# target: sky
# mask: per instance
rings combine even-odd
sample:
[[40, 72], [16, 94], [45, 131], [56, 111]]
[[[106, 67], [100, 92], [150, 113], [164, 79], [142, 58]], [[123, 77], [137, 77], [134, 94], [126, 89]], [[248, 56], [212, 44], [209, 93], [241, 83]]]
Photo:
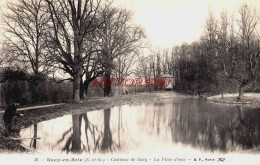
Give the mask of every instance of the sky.
[[168, 48], [175, 45], [178, 45], [185, 42], [189, 43], [198, 40], [203, 32], [203, 28], [208, 14], [209, 8], [213, 8], [212, 9], [217, 17], [222, 10], [227, 10], [229, 14], [237, 12], [240, 6], [246, 2], [250, 5], [254, 6], [258, 9], [260, 9], [260, 0], [194, 0], [114, 0], [116, 6], [120, 6], [128, 9], [134, 11], [134, 20], [137, 24], [142, 25], [146, 32], [147, 38], [153, 46], [161, 48]]
[[[116, 6], [123, 7], [133, 11], [133, 20], [136, 24], [141, 25], [144, 29], [146, 33], [147, 39], [152, 46], [160, 48], [168, 48], [172, 46], [181, 44], [185, 42], [190, 43], [199, 39], [199, 38], [203, 32], [203, 27], [204, 27], [206, 18], [208, 14], [209, 7], [212, 8], [217, 17], [222, 10], [226, 10], [230, 13], [234, 13], [238, 11], [240, 5], [246, 2], [250, 5], [254, 6], [258, 9], [260, 9], [260, 0], [113, 0]], [[7, 1], [7, 0], [0, 0], [0, 5], [3, 6]], [[16, 1], [14, 0], [8, 0], [10, 1]]]

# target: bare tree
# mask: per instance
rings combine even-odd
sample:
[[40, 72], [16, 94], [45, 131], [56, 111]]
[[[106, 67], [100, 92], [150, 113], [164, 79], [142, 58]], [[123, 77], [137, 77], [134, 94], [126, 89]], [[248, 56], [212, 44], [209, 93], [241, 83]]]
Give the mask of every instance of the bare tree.
[[[160, 77], [162, 74], [163, 69], [162, 68], [162, 62], [161, 57], [162, 55], [160, 50], [152, 50], [150, 55], [149, 66], [151, 70], [152, 74], [152, 77], [155, 79], [160, 78]], [[158, 89], [157, 85], [156, 87], [153, 88]], [[154, 83], [156, 82], [151, 82]]]
[[3, 19], [5, 31], [4, 35], [5, 43], [5, 53], [4, 57], [8, 59], [7, 60], [11, 66], [19, 68], [28, 72], [32, 72], [33, 74], [29, 80], [31, 87], [33, 97], [36, 101], [38, 97], [38, 84], [43, 78], [50, 70], [48, 63], [51, 59], [46, 58], [47, 53], [46, 50], [46, 45], [44, 39], [46, 34], [48, 21], [49, 21], [49, 16], [45, 9], [46, 9], [46, 5], [43, 0], [18, 0], [13, 3], [9, 3], [7, 7], [8, 11], [4, 13]]
[[101, 49], [102, 63], [104, 71], [104, 78], [106, 81], [104, 91], [104, 96], [108, 96], [111, 92], [111, 75], [114, 68], [114, 60], [120, 56], [125, 55], [130, 55], [134, 52], [137, 52], [138, 48], [142, 45], [141, 40], [144, 36], [144, 33], [141, 27], [131, 24], [131, 18], [132, 16], [130, 12], [124, 9], [118, 9], [108, 5], [105, 8], [101, 10], [101, 19], [104, 23], [101, 27], [98, 32], [98, 37], [100, 49]]
[[51, 52], [55, 59], [58, 63], [60, 68], [66, 73], [70, 75], [70, 80], [73, 81], [74, 86], [73, 93], [73, 99], [76, 103], [80, 101], [80, 82], [83, 75], [83, 62], [91, 53], [84, 50], [84, 42], [89, 40], [91, 35], [99, 26], [101, 23], [96, 22], [97, 13], [100, 6], [101, 0], [65, 0], [67, 1], [59, 0], [44, 0], [48, 3], [48, 7], [51, 17], [51, 23], [50, 25], [52, 30], [49, 35], [49, 42], [52, 47]]
[[149, 65], [150, 56], [144, 57], [145, 56], [140, 56], [138, 59], [139, 61], [137, 65], [137, 67], [135, 73], [136, 76], [145, 78], [146, 79], [150, 78], [152, 76], [151, 73], [152, 75], [151, 69]]
[[[231, 41], [234, 39], [234, 34], [232, 34], [233, 27], [232, 18], [232, 17], [229, 18], [226, 11], [222, 11], [220, 15], [220, 20], [218, 28], [216, 32], [217, 36], [217, 52], [215, 57], [214, 58], [214, 59], [218, 65], [219, 73], [217, 73], [217, 78], [220, 85], [221, 90], [221, 94], [222, 98], [224, 97], [225, 83], [226, 83], [225, 80], [229, 78], [228, 75], [224, 74], [226, 73], [226, 67], [227, 65], [232, 66], [232, 60], [231, 63], [228, 57], [233, 55], [229, 51]], [[229, 36], [230, 34], [230, 38]]]
[[137, 55], [135, 53], [132, 53], [128, 54], [124, 54], [115, 58], [115, 62], [114, 63], [115, 65], [114, 74], [116, 78], [120, 79], [127, 78], [125, 77], [129, 76], [134, 73], [133, 66], [135, 63], [137, 59]]
[[[84, 76], [85, 74], [85, 79], [84, 83], [82, 79], [81, 84], [81, 93], [80, 97], [83, 98], [84, 94], [84, 92], [87, 97], [88, 88], [90, 83], [103, 74], [104, 71], [103, 70], [101, 61], [102, 57], [100, 57], [98, 52], [98, 48], [92, 48], [96, 50], [96, 52], [92, 52], [84, 62], [83, 71]], [[88, 47], [89, 48], [93, 46]]]
[[49, 20], [49, 16], [45, 9], [44, 10], [45, 6], [43, 0], [28, 0], [30, 1], [23, 0], [19, 0], [15, 3], [8, 3], [8, 12], [4, 13], [4, 18], [3, 18], [5, 30], [5, 35], [4, 33], [6, 43], [9, 49], [8, 53], [12, 53], [12, 60], [19, 60], [23, 62], [26, 62], [30, 64], [30, 68], [33, 72], [36, 77], [38, 76], [41, 71], [43, 73], [49, 70], [46, 67], [46, 46], [44, 41], [44, 37], [47, 29], [47, 24]]
[[121, 93], [123, 91], [119, 89], [123, 88], [122, 87], [122, 81], [120, 81], [134, 73], [134, 67], [133, 67], [137, 60], [137, 55], [135, 53], [132, 53], [128, 54], [124, 54], [115, 58], [115, 63], [114, 61], [115, 67], [115, 69], [113, 71], [113, 75], [117, 78], [119, 82], [118, 87], [119, 93]]
[[237, 71], [235, 77], [239, 84], [238, 83], [239, 90], [239, 94], [238, 99], [241, 99], [243, 95], [243, 89], [248, 83], [256, 78], [256, 74], [258, 74], [258, 70], [257, 69], [259, 66], [259, 58], [260, 52], [258, 51], [256, 52], [253, 41], [254, 33], [256, 29], [256, 26], [259, 22], [259, 16], [255, 8], [250, 7], [246, 4], [245, 4], [241, 6], [239, 10], [240, 18], [238, 21], [239, 28], [240, 30], [239, 34], [240, 38], [240, 49], [238, 55], [238, 57], [239, 61], [237, 61], [238, 65]]
[[[229, 24], [228, 21], [227, 16], [222, 14], [220, 31], [219, 34], [219, 59], [221, 59], [221, 63], [223, 66], [223, 71], [227, 78], [230, 79], [233, 85], [238, 88], [239, 95], [237, 99], [241, 100], [243, 96], [243, 89], [251, 83], [255, 82], [259, 76], [259, 57], [260, 53], [256, 43], [255, 35], [256, 31], [256, 27], [259, 22], [259, 18], [256, 9], [251, 8], [245, 4], [240, 7], [239, 12], [239, 18], [237, 22], [238, 28], [239, 26], [238, 32], [235, 31], [233, 18], [231, 18]], [[229, 28], [229, 31], [225, 30]]]

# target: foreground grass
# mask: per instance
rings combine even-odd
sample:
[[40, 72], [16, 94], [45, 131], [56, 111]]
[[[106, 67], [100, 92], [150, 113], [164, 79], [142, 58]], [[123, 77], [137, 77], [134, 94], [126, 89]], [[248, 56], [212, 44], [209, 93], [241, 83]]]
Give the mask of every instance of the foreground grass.
[[[22, 128], [27, 127], [31, 125], [39, 122], [56, 118], [64, 115], [77, 113], [81, 113], [89, 111], [117, 106], [127, 104], [133, 104], [143, 102], [151, 102], [155, 100], [167, 98], [178, 97], [188, 97], [182, 94], [178, 94], [172, 91], [164, 91], [162, 92], [143, 93], [137, 94], [133, 94], [127, 95], [102, 98], [91, 100], [85, 100], [78, 104], [71, 103], [60, 105], [54, 107], [50, 107], [37, 109], [23, 111], [24, 117], [20, 118], [14, 132], [11, 135], [11, 137], [19, 137], [19, 133]], [[32, 152], [19, 145], [22, 142], [18, 140], [12, 140], [9, 138], [4, 137], [4, 128], [2, 114], [0, 114], [0, 153], [6, 152], [11, 153], [28, 153]]]

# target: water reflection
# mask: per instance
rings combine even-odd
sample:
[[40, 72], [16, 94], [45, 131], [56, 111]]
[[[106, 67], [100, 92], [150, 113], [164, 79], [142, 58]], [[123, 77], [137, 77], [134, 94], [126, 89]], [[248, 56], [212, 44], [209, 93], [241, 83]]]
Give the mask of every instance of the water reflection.
[[38, 138], [37, 135], [37, 124], [35, 124], [33, 125], [34, 131], [33, 130], [34, 134], [34, 135], [30, 142], [30, 145], [29, 146], [35, 149], [36, 149], [37, 139]]
[[59, 118], [39, 123], [21, 131], [21, 138], [41, 137], [41, 140], [25, 140], [22, 142], [39, 150], [50, 152], [81, 153], [98, 153], [102, 152], [119, 153], [117, 152], [127, 153], [133, 151], [152, 151], [156, 152], [159, 150], [174, 149], [179, 150], [178, 144], [181, 144], [181, 149], [187, 147], [191, 147], [196, 150], [229, 152], [255, 148], [259, 146], [260, 142], [260, 109], [247, 107], [216, 104], [201, 100], [178, 98], [180, 99], [158, 101], [153, 103], [148, 103], [116, 107], [105, 109], [101, 111], [95, 111], [78, 114], [69, 115]]
[[[108, 109], [103, 110], [104, 114], [104, 125], [103, 123], [104, 128], [103, 132], [100, 130], [98, 130], [98, 127], [90, 122], [88, 119], [87, 113], [79, 114], [73, 114], [72, 117], [72, 129], [70, 128], [63, 134], [61, 139], [58, 140], [57, 145], [61, 144], [64, 141], [66, 141], [65, 146], [61, 150], [67, 153], [81, 153], [85, 151], [86, 152], [91, 153], [100, 150], [104, 151], [111, 150], [112, 144], [112, 136], [110, 128], [110, 115], [111, 111], [108, 107]], [[71, 131], [71, 135], [70, 135], [66, 138], [65, 138], [68, 133], [70, 133]], [[84, 132], [82, 138], [82, 131]]]
[[101, 147], [101, 150], [110, 150], [112, 145], [112, 136], [110, 128], [110, 119], [111, 109], [105, 109], [104, 112], [104, 134]]
[[198, 103], [198, 102], [189, 100], [185, 100], [183, 103], [178, 105], [181, 106], [174, 111], [172, 111], [172, 118], [170, 122], [171, 131], [172, 133], [173, 141], [178, 142], [185, 144], [190, 144], [195, 147], [202, 147], [207, 150], [213, 151], [217, 150], [224, 151], [231, 151], [243, 149], [249, 149], [258, 146], [260, 141], [259, 137], [260, 137], [259, 131], [260, 117], [259, 109], [244, 108], [241, 106], [224, 106], [213, 104], [208, 103], [203, 101]]

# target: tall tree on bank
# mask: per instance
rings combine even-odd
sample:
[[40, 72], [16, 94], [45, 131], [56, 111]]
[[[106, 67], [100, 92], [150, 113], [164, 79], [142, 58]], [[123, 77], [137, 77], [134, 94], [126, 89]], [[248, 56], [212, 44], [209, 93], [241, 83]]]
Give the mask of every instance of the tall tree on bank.
[[80, 102], [80, 82], [83, 75], [83, 62], [90, 54], [83, 50], [84, 42], [88, 40], [88, 36], [96, 30], [99, 26], [95, 20], [97, 16], [97, 12], [101, 2], [101, 0], [44, 0], [48, 3], [48, 7], [51, 17], [51, 31], [49, 35], [49, 43], [52, 43], [52, 54], [60, 67], [64, 72], [69, 74], [70, 78], [73, 82], [73, 98], [74, 102]]
[[239, 94], [237, 100], [241, 100], [243, 96], [243, 91], [246, 86], [255, 86], [257, 78], [259, 77], [259, 67], [260, 69], [259, 61], [260, 53], [258, 45], [256, 38], [256, 27], [259, 22], [259, 17], [257, 11], [251, 7], [250, 7], [245, 4], [240, 7], [239, 12], [239, 17], [237, 23], [238, 27], [238, 31], [235, 31], [234, 22], [232, 17], [228, 18], [227, 13], [222, 13], [218, 35], [218, 42], [217, 55], [218, 63], [222, 65], [221, 68], [226, 76], [238, 90]]
[[112, 70], [115, 68], [114, 61], [117, 57], [124, 55], [131, 55], [131, 53], [135, 52], [142, 46], [141, 39], [145, 36], [142, 28], [138, 26], [132, 24], [131, 21], [132, 16], [130, 12], [125, 9], [120, 9], [112, 7], [111, 4], [104, 7], [106, 8], [101, 10], [101, 22], [105, 22], [98, 31], [98, 36], [99, 46], [101, 50], [100, 55], [102, 58], [102, 67], [103, 65], [105, 83], [104, 88], [104, 96], [109, 96], [111, 92], [111, 78]]
[[8, 59], [8, 60], [12, 66], [16, 65], [16, 67], [20, 68], [28, 72], [32, 72], [32, 75], [29, 80], [31, 86], [32, 98], [37, 102], [38, 94], [38, 83], [43, 79], [43, 75], [47, 74], [50, 69], [48, 66], [49, 59], [46, 58], [46, 45], [44, 40], [47, 29], [47, 25], [49, 21], [49, 15], [46, 11], [46, 5], [43, 0], [17, 0], [16, 2], [8, 4], [6, 13], [4, 13], [3, 21], [5, 30], [4, 37], [5, 41], [4, 43], [6, 48], [3, 56]]
[[248, 84], [254, 80], [258, 75], [259, 77], [259, 57], [260, 53], [257, 49], [254, 40], [254, 38], [256, 34], [256, 27], [259, 22], [259, 17], [258, 13], [255, 8], [250, 7], [246, 4], [245, 4], [241, 6], [239, 10], [240, 18], [238, 21], [239, 30], [240, 46], [237, 56], [237, 70], [233, 77], [235, 78], [238, 83], [239, 94], [238, 99], [242, 99], [243, 95], [243, 88]]

